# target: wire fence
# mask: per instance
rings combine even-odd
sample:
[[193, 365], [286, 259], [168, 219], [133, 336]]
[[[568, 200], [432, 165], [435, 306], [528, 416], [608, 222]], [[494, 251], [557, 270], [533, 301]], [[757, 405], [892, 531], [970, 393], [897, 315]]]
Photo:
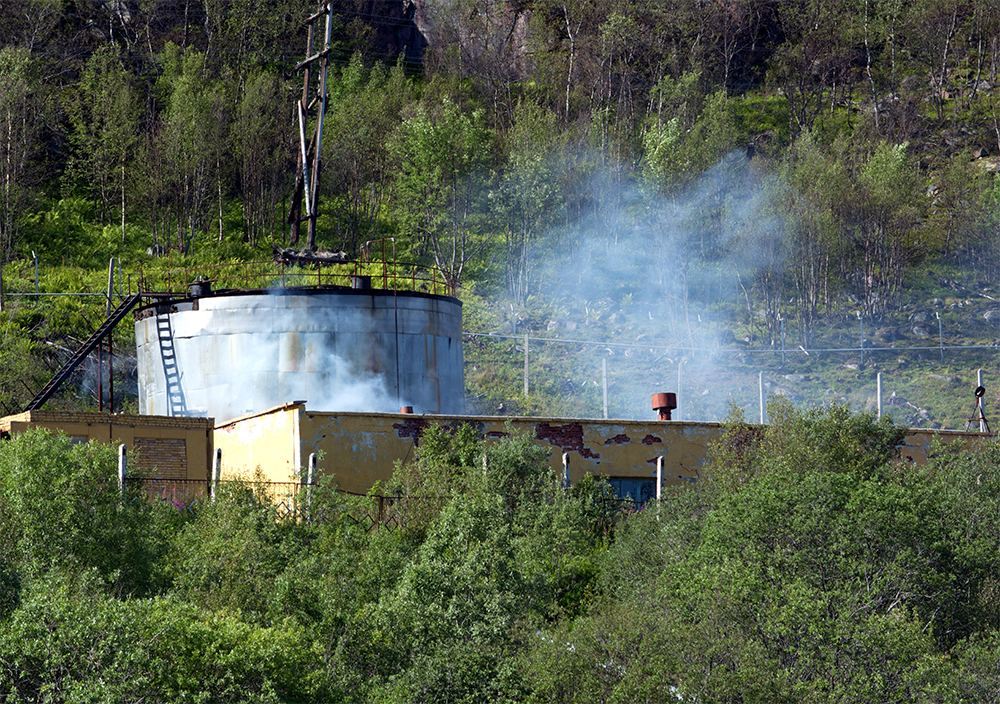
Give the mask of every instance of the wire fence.
[[[980, 430], [980, 416], [991, 417], [1000, 405], [1000, 392], [988, 389], [1000, 342], [988, 345], [908, 345], [804, 348], [684, 347], [675, 345], [593, 340], [469, 331], [464, 335], [472, 344], [466, 360], [485, 354], [502, 369], [495, 375], [504, 379], [508, 388], [520, 391], [500, 412], [518, 413], [518, 403], [545, 395], [559, 400], [574, 417], [648, 420], [654, 416], [650, 404], [651, 393], [668, 390], [677, 394], [678, 406], [671, 419], [708, 422], [725, 420], [733, 407], [743, 410], [746, 419], [766, 422], [766, 405], [772, 396], [782, 397], [798, 407], [818, 407], [838, 403], [888, 416], [910, 427]], [[489, 415], [498, 412], [470, 398], [472, 411]], [[974, 391], [984, 385], [986, 392], [981, 407]]]
[[[859, 318], [853, 331], [835, 336], [838, 341], [854, 338], [858, 344], [807, 347], [787, 342], [783, 331], [772, 346], [734, 344], [698, 345], [688, 339], [664, 344], [473, 331], [465, 333], [467, 340], [508, 343], [516, 353], [491, 360], [505, 369], [511, 388], [522, 390], [524, 398], [534, 391], [544, 391], [563, 398], [567, 412], [576, 417], [649, 419], [648, 396], [654, 391], [669, 389], [677, 393], [679, 405], [674, 414], [676, 420], [718, 421], [726, 417], [731, 405], [743, 409], [750, 418], [762, 417], [764, 399], [777, 394], [800, 406], [819, 406], [834, 402], [849, 403], [853, 408], [880, 412], [913, 427], [964, 429], [978, 412], [971, 392], [978, 386], [977, 369], [991, 365], [991, 354], [1000, 348], [1000, 315], [986, 319], [998, 334], [991, 344], [945, 344], [949, 334], [943, 318], [956, 313], [943, 308], [940, 313], [924, 312], [920, 342], [873, 345], [864, 336], [868, 322]], [[0, 311], [5, 296], [106, 298], [110, 301], [143, 291], [179, 296], [189, 296], [189, 286], [200, 279], [218, 288], [270, 289], [277, 288], [374, 285], [386, 289], [457, 295], [456, 284], [436, 268], [398, 264], [384, 241], [371, 243], [361, 260], [343, 263], [261, 261], [187, 268], [172, 267], [169, 251], [157, 267], [127, 271], [118, 258], [109, 262], [107, 292], [59, 292], [39, 290], [38, 259], [22, 262], [7, 289], [0, 268]], [[591, 359], [575, 359], [572, 373], [562, 373], [543, 356], [557, 346], [592, 350]], [[982, 411], [992, 416], [1000, 402], [996, 394], [987, 393]], [[479, 407], [473, 398], [468, 406], [488, 414], [510, 410]]]
[[[448, 497], [427, 496], [359, 494], [339, 490], [325, 491], [316, 486], [297, 482], [278, 482], [235, 480], [222, 480], [218, 482], [150, 477], [127, 477], [126, 484], [128, 490], [150, 502], [159, 502], [191, 516], [196, 516], [220, 496], [258, 505], [273, 513], [275, 520], [303, 521], [317, 523], [344, 521], [359, 527], [366, 532], [377, 530], [394, 530], [429, 524], [448, 501]], [[648, 496], [636, 499], [629, 495], [619, 497], [607, 492], [595, 496], [599, 510], [597, 518], [600, 530], [610, 530], [623, 519], [646, 508], [652, 499]], [[511, 513], [526, 494], [507, 496], [507, 510]]]

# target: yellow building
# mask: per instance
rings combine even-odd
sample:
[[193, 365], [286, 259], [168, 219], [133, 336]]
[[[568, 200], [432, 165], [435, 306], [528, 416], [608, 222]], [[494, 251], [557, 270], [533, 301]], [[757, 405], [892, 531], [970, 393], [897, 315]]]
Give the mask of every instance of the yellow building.
[[125, 444], [141, 465], [159, 479], [180, 481], [199, 480], [208, 481], [208, 470], [213, 452], [213, 418], [198, 418], [35, 410], [0, 418], [0, 435], [7, 436], [35, 427], [42, 427], [63, 432], [78, 442], [96, 441], [115, 444]]
[[[608, 478], [619, 493], [643, 500], [654, 493], [658, 457], [664, 457], [663, 484], [669, 486], [693, 483], [703, 476], [710, 444], [721, 435], [722, 425], [706, 422], [601, 420], [324, 412], [310, 411], [303, 403], [290, 403], [215, 425], [213, 419], [50, 411], [32, 411], [0, 419], [0, 434], [16, 433], [35, 426], [59, 430], [77, 440], [122, 443], [138, 452], [140, 464], [164, 481], [208, 481], [214, 449], [222, 450], [222, 478], [251, 477], [258, 468], [268, 481], [279, 483], [300, 482], [310, 454], [317, 454], [319, 472], [334, 475], [341, 490], [362, 495], [378, 481], [390, 479], [397, 463], [412, 460], [423, 432], [434, 423], [450, 427], [471, 423], [484, 438], [498, 438], [512, 431], [528, 434], [547, 451], [551, 468], [562, 475], [564, 455], [568, 461], [570, 480], [575, 483], [588, 474]], [[934, 439], [967, 441], [992, 437], [987, 434], [911, 429], [900, 452], [904, 460], [919, 463], [926, 461]]]
[[501, 437], [511, 430], [530, 434], [549, 452], [551, 468], [562, 473], [563, 454], [568, 452], [571, 481], [576, 482], [588, 474], [625, 479], [654, 479], [658, 456], [666, 457], [665, 485], [697, 481], [710, 441], [719, 434], [720, 425], [712, 423], [616, 421], [500, 417], [314, 412], [295, 402], [227, 421], [215, 428], [215, 446], [223, 451], [223, 476], [259, 470], [273, 482], [296, 481], [310, 454], [317, 453], [321, 472], [334, 474], [341, 490], [364, 494], [377, 480], [389, 480], [396, 463], [412, 460], [422, 432], [433, 423], [454, 427], [472, 423], [483, 437]]
[[[587, 474], [608, 478], [620, 493], [639, 498], [642, 491], [652, 491], [658, 457], [664, 457], [663, 485], [680, 485], [697, 481], [703, 472], [710, 444], [722, 432], [721, 424], [702, 422], [595, 420], [323, 412], [310, 411], [302, 403], [289, 403], [220, 424], [215, 430], [215, 447], [222, 449], [223, 476], [246, 475], [258, 469], [272, 482], [298, 481], [311, 453], [318, 454], [320, 472], [335, 475], [341, 490], [364, 494], [377, 481], [390, 479], [396, 463], [412, 460], [422, 432], [433, 423], [454, 427], [470, 422], [483, 437], [501, 437], [510, 429], [528, 434], [548, 451], [551, 468], [562, 473], [563, 454], [568, 455], [571, 482], [577, 482]], [[909, 462], [925, 462], [934, 437], [946, 441], [990, 437], [982, 434], [911, 429], [900, 455]]]

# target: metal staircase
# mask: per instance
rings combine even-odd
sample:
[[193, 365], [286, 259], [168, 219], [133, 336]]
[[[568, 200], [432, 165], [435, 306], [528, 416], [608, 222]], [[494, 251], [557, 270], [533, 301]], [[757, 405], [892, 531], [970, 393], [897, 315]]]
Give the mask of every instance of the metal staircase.
[[129, 312], [137, 305], [142, 298], [142, 294], [135, 294], [124, 300], [56, 373], [53, 377], [29, 403], [25, 408], [25, 411], [39, 410], [44, 403], [51, 397], [63, 382], [89, 354], [95, 350], [100, 343]]
[[169, 315], [156, 316], [156, 326], [161, 358], [163, 366], [165, 380], [167, 401], [170, 416], [186, 415], [186, 405], [180, 381], [180, 376], [177, 364], [172, 330]]

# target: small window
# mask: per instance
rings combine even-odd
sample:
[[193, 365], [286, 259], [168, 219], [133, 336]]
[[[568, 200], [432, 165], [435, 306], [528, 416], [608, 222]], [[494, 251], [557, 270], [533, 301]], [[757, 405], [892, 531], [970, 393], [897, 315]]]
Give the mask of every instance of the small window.
[[621, 499], [626, 500], [630, 500], [638, 504], [642, 504], [656, 497], [656, 492], [655, 479], [649, 478], [637, 478], [607, 477], [606, 479]]

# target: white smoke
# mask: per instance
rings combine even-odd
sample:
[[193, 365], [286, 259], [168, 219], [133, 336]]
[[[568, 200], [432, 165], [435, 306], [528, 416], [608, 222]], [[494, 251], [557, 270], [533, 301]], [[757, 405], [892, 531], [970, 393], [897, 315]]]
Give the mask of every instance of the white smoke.
[[[387, 412], [398, 411], [401, 404], [394, 391], [389, 391], [386, 373], [375, 370], [380, 360], [369, 316], [345, 307], [332, 312], [320, 306], [309, 307], [308, 326], [301, 314], [289, 315], [290, 325], [282, 325], [286, 309], [271, 306], [282, 290], [275, 290], [254, 310], [237, 309], [237, 315], [248, 320], [253, 329], [246, 332], [218, 335], [218, 348], [230, 363], [201, 379], [182, 379], [182, 386], [192, 391], [186, 401], [192, 410], [206, 408], [220, 420], [260, 411], [282, 402], [305, 401], [311, 410], [324, 411]], [[184, 373], [198, 375], [201, 369], [190, 369]], [[271, 317], [271, 330], [263, 329]]]
[[[538, 295], [550, 302], [555, 318], [543, 336], [600, 340], [634, 347], [593, 346], [578, 378], [568, 380], [567, 389], [594, 388], [601, 380], [601, 357], [607, 358], [613, 400], [608, 416], [615, 418], [651, 419], [650, 394], [662, 391], [679, 391], [683, 420], [719, 420], [726, 414], [730, 399], [744, 404], [756, 395], [756, 369], [742, 369], [743, 361], [730, 351], [721, 355], [719, 346], [745, 343], [733, 337], [727, 320], [712, 311], [737, 309], [741, 317], [760, 316], [762, 304], [754, 298], [750, 280], [767, 270], [778, 271], [785, 265], [787, 232], [773, 205], [783, 186], [777, 180], [758, 173], [742, 151], [729, 154], [687, 189], [683, 197], [666, 199], [635, 183], [618, 186], [604, 173], [595, 177], [590, 186], [592, 207], [589, 216], [575, 221], [563, 232], [548, 232], [536, 242], [561, 241], [563, 247], [534, 248]], [[717, 388], [714, 384], [723, 368], [742, 374], [741, 388]], [[616, 371], [626, 367], [644, 370], [629, 377]]]

